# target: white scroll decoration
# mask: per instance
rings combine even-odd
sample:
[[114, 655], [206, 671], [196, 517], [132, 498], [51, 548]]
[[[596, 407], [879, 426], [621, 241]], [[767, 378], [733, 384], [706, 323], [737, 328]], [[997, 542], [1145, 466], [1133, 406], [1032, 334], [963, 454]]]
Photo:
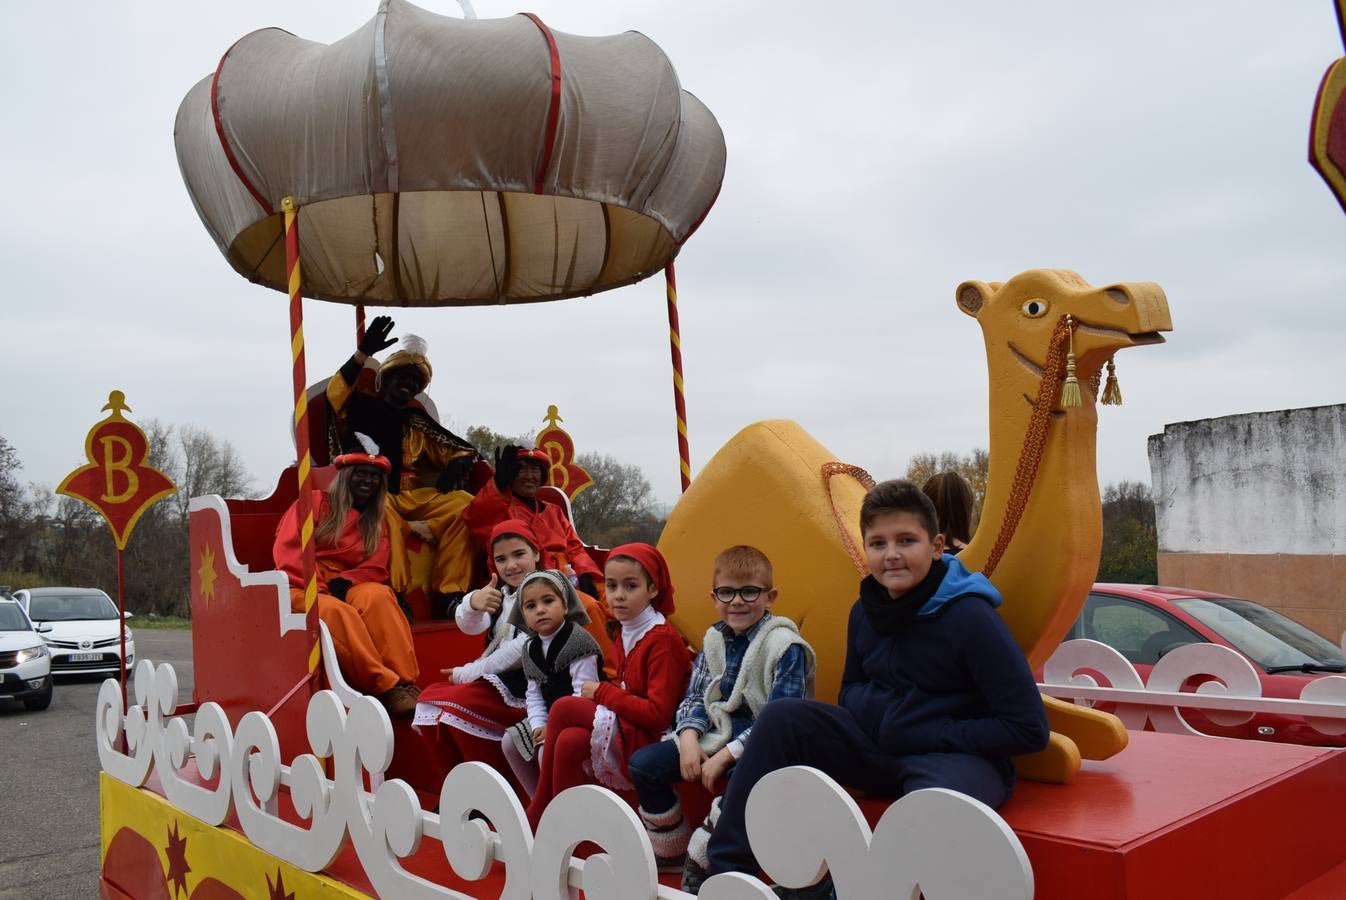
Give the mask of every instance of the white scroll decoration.
[[[275, 728], [262, 712], [246, 713], [234, 732], [218, 704], [202, 703], [191, 735], [176, 711], [177, 677], [172, 667], [141, 660], [136, 666], [135, 703], [123, 716], [119, 686], [109, 679], [100, 689], [95, 728], [100, 760], [107, 774], [138, 788], [156, 769], [170, 805], [216, 826], [234, 813], [246, 838], [260, 850], [309, 871], [322, 871], [349, 842], [377, 896], [461, 900], [471, 896], [407, 872], [400, 860], [416, 853], [425, 837], [440, 841], [449, 866], [466, 882], [481, 880], [498, 864], [505, 868], [504, 900], [564, 900], [580, 890], [594, 900], [675, 900], [689, 895], [658, 884], [650, 840], [632, 808], [604, 787], [584, 786], [565, 791], [550, 803], [534, 838], [516, 794], [501, 775], [481, 763], [459, 764], [443, 781], [438, 815], [421, 810], [416, 794], [403, 780], [382, 780], [393, 753], [393, 732], [386, 711], [375, 699], [359, 695], [348, 709], [336, 693], [322, 690], [309, 700], [305, 727], [311, 750], [284, 767]], [[798, 768], [772, 773], [750, 795], [748, 833], [769, 874], [788, 884], [803, 884], [830, 867], [842, 897], [925, 895], [930, 900], [982, 897], [990, 884], [998, 898], [1031, 897], [1032, 875], [1017, 838], [994, 811], [949, 791], [920, 791], [891, 806], [872, 833], [849, 795], [818, 771]], [[771, 900], [775, 895], [760, 880], [744, 875], [722, 874], [705, 882], [703, 900]], [[287, 821], [277, 813], [283, 787], [302, 824]], [[595, 842], [600, 851], [581, 861], [572, 855], [580, 842]], [[194, 764], [206, 785], [185, 773]]]
[[[1110, 646], [1093, 640], [1078, 639], [1063, 642], [1044, 665], [1043, 681], [1048, 684], [1077, 685], [1089, 687], [1099, 687], [1098, 681], [1088, 672], [1093, 671], [1103, 676], [1108, 686], [1120, 689], [1144, 690], [1144, 683], [1132, 664], [1119, 652]], [[1114, 712], [1128, 730], [1143, 730], [1149, 713], [1144, 707], [1120, 703]], [[1079, 701], [1081, 705], [1093, 706], [1089, 701]]]
[[[805, 766], [778, 770], [764, 777], [749, 798], [745, 821], [753, 851], [765, 871], [783, 886], [801, 888], [815, 883], [829, 870], [838, 897], [886, 897], [914, 900], [1032, 900], [1033, 876], [1029, 860], [1015, 833], [990, 808], [966, 795], [943, 789], [918, 790], [890, 805], [872, 832], [852, 796], [821, 772]], [[761, 896], [740, 880], [720, 887], [721, 875], [708, 879], [701, 894], [709, 900], [745, 900]], [[811, 823], [808, 831], [797, 827], [804, 817]]]
[[537, 830], [532, 859], [534, 900], [571, 900], [568, 872], [573, 851], [583, 841], [593, 841], [607, 852], [593, 855], [582, 863], [582, 880], [586, 897], [595, 900], [634, 900], [641, 897], [654, 897], [657, 889], [657, 876], [651, 844], [645, 829], [633, 809], [609, 790], [593, 785], [583, 785], [564, 791], [548, 804]]
[[[1128, 729], [1140, 730], [1149, 722], [1157, 731], [1188, 734], [1205, 734], [1193, 728], [1183, 716], [1182, 709], [1199, 709], [1211, 721], [1228, 727], [1246, 723], [1258, 712], [1304, 718], [1309, 726], [1328, 736], [1346, 734], [1346, 676], [1332, 675], [1309, 679], [1297, 700], [1263, 696], [1259, 672], [1247, 658], [1222, 644], [1202, 643], [1183, 645], [1164, 655], [1152, 669], [1147, 684], [1132, 665], [1112, 647], [1090, 640], [1073, 640], [1062, 643], [1045, 665], [1040, 689], [1051, 696], [1074, 699], [1085, 706], [1107, 701], [1117, 704], [1116, 712]], [[1091, 673], [1101, 674], [1108, 685], [1100, 685]], [[1182, 690], [1198, 679], [1195, 690]]]
[[[1150, 673], [1147, 689], [1157, 691], [1180, 691], [1189, 680], [1212, 676], [1218, 680], [1204, 680], [1195, 687], [1198, 694], [1218, 695], [1254, 698], [1261, 696], [1261, 683], [1256, 670], [1246, 658], [1224, 646], [1210, 643], [1191, 643], [1179, 647], [1161, 657]], [[1179, 709], [1170, 707], [1151, 710], [1150, 719], [1157, 731], [1202, 734], [1186, 721]], [[1246, 723], [1254, 716], [1253, 712], [1208, 710], [1204, 712], [1216, 725], [1235, 726]]]
[[[1301, 700], [1335, 704], [1346, 706], [1346, 676], [1331, 675], [1316, 679], [1309, 683], [1301, 693]], [[1317, 718], [1309, 716], [1306, 720], [1309, 726], [1326, 735], [1346, 735], [1346, 719]]]
[[[464, 762], [448, 772], [441, 789], [439, 812], [441, 842], [445, 856], [456, 873], [468, 881], [483, 879], [495, 861], [503, 863], [506, 869], [506, 881], [499, 900], [526, 900], [533, 895], [530, 863], [534, 842], [523, 808], [513, 789], [497, 771], [480, 762]], [[498, 842], [485, 823], [470, 816], [476, 810], [491, 823], [499, 837]]]

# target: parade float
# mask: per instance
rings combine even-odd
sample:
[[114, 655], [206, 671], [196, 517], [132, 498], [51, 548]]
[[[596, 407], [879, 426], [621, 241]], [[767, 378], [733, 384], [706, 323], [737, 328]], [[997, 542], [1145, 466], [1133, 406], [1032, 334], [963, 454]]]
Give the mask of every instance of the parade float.
[[[686, 897], [658, 878], [649, 840], [628, 799], [594, 785], [558, 795], [534, 833], [510, 784], [498, 772], [455, 755], [346, 684], [314, 607], [292, 613], [287, 579], [271, 567], [271, 544], [283, 510], [329, 480], [330, 432], [321, 386], [308, 383], [302, 298], [351, 304], [359, 332], [367, 306], [457, 306], [566, 300], [666, 273], [679, 459], [684, 489], [660, 540], [681, 591], [707, 591], [706, 561], [727, 544], [754, 543], [775, 560], [781, 604], [819, 653], [818, 696], [833, 699], [839, 683], [848, 598], [863, 570], [857, 512], [870, 475], [838, 459], [793, 421], [750, 423], [691, 478], [672, 262], [714, 204], [725, 168], [725, 141], [711, 112], [685, 89], [659, 47], [636, 32], [605, 38], [568, 36], [529, 14], [498, 20], [456, 19], [385, 0], [369, 23], [329, 46], [269, 28], [240, 38], [181, 103], [175, 133], [182, 175], [206, 229], [238, 274], [289, 296], [296, 461], [265, 500], [191, 500], [194, 697], [183, 703], [172, 667], [139, 661], [129, 709], [111, 680], [100, 691], [95, 731], [102, 772], [103, 897], [568, 897]], [[1326, 734], [1346, 734], [1346, 677], [1319, 678], [1297, 699], [1266, 698], [1245, 659], [1207, 644], [1168, 653], [1144, 683], [1123, 656], [1093, 641], [1062, 642], [1097, 572], [1102, 528], [1095, 455], [1098, 405], [1118, 400], [1115, 352], [1158, 342], [1172, 326], [1163, 289], [1145, 281], [1092, 286], [1072, 271], [1035, 269], [1000, 282], [967, 281], [955, 289], [946, 313], [976, 319], [987, 347], [991, 470], [980, 528], [962, 558], [1014, 599], [1001, 610], [1031, 665], [1044, 667], [1043, 693], [1054, 735], [1046, 752], [1016, 761], [1022, 783], [1000, 813], [951, 791], [920, 791], [898, 800], [853, 796], [813, 769], [783, 769], [759, 784], [748, 805], [748, 831], [768, 881], [727, 874], [705, 882], [702, 898], [772, 898], [767, 882], [805, 886], [828, 868], [841, 898], [1326, 898], [1346, 895], [1346, 848], [1332, 826], [1346, 796], [1346, 756], [1337, 750], [1200, 737], [1181, 715], [1188, 708], [1229, 722], [1259, 709], [1295, 713]], [[425, 683], [479, 649], [413, 591], [414, 637]], [[584, 480], [553, 408], [540, 443], [553, 457], [552, 500], [565, 508]], [[1341, 75], [1325, 79], [1314, 146], [1341, 179]], [[692, 642], [707, 627], [711, 609], [687, 604], [673, 621]], [[1089, 708], [1095, 700], [1118, 703], [1116, 716]]]

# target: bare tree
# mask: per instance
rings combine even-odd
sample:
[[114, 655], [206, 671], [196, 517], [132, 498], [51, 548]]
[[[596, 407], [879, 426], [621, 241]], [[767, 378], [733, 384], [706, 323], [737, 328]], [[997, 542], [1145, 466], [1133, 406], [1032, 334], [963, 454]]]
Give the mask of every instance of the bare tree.
[[905, 477], [919, 486], [935, 474], [946, 471], [956, 471], [966, 479], [972, 489], [974, 497], [973, 522], [974, 531], [979, 518], [983, 501], [986, 492], [989, 467], [989, 455], [986, 449], [976, 448], [964, 456], [947, 450], [938, 454], [925, 452], [913, 455], [909, 463]]
[[577, 496], [573, 501], [576, 529], [582, 538], [593, 544], [609, 546], [633, 540], [656, 541], [663, 525], [654, 514], [654, 503], [651, 485], [638, 466], [622, 463], [610, 456], [596, 453], [586, 453], [577, 455], [576, 462], [586, 470], [594, 480], [594, 485]]
[[34, 513], [33, 506], [28, 493], [20, 482], [18, 476], [22, 466], [17, 450], [4, 437], [0, 435], [0, 570], [21, 570], [25, 568], [25, 557], [30, 550], [31, 535]]

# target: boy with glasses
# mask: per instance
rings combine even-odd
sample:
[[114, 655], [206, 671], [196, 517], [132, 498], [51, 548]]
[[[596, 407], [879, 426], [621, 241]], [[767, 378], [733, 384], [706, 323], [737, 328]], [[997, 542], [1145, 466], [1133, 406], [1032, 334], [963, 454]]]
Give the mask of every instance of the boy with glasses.
[[[646, 827], [661, 871], [682, 871], [692, 835], [673, 787], [678, 781], [701, 782], [709, 792], [743, 752], [754, 720], [768, 702], [787, 697], [812, 697], [816, 656], [790, 619], [772, 615], [770, 608], [777, 596], [770, 561], [759, 549], [740, 545], [724, 551], [715, 559], [712, 598], [721, 619], [705, 632], [702, 652], [696, 657], [688, 690], [678, 709], [673, 733], [668, 739], [643, 748], [632, 755], [627, 766], [640, 801], [640, 816]], [[707, 834], [699, 833], [701, 854], [692, 851], [684, 881], [699, 883]]]

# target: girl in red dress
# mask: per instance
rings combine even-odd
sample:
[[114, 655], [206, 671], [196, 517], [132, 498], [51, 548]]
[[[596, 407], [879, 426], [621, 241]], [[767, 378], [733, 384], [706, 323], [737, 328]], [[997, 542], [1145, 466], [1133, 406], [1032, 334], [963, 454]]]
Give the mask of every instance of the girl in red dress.
[[636, 750], [659, 739], [669, 726], [689, 681], [690, 660], [683, 638], [664, 617], [674, 611], [674, 591], [666, 562], [658, 550], [648, 544], [634, 543], [612, 549], [605, 565], [606, 598], [612, 617], [621, 624], [620, 639], [614, 643], [616, 677], [614, 681], [584, 682], [578, 696], [562, 697], [550, 708], [538, 787], [527, 812], [535, 830], [550, 799], [569, 787], [594, 782], [619, 790], [631, 789], [625, 760]]

